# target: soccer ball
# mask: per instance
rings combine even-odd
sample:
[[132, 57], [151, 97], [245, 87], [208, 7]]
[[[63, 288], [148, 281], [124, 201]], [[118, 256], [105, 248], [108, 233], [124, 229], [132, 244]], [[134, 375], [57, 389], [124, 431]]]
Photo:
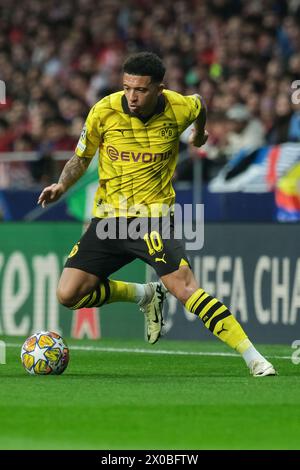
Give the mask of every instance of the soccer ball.
[[21, 352], [21, 360], [25, 369], [29, 374], [36, 375], [44, 375], [53, 374], [58, 375], [63, 373], [67, 366], [69, 361], [69, 349], [62, 337], [55, 332], [42, 331], [27, 338], [22, 347]]

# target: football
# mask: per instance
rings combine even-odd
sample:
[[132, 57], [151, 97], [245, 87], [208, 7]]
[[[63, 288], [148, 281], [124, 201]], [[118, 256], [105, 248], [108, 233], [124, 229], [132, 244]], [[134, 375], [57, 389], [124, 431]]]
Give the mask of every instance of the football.
[[69, 360], [69, 349], [65, 341], [59, 334], [53, 332], [43, 331], [42, 332], [36, 333], [26, 339], [21, 350], [21, 360], [25, 369], [29, 374], [36, 375], [47, 375], [51, 374], [56, 375], [62, 374], [67, 367]]

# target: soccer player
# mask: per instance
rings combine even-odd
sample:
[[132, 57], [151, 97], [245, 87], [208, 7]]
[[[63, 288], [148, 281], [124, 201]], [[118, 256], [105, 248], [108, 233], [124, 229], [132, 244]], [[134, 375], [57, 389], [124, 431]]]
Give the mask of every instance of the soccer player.
[[[209, 330], [218, 338], [242, 355], [253, 376], [276, 375], [274, 367], [256, 350], [239, 323], [224, 304], [204, 291], [198, 284], [191, 269], [182, 242], [174, 237], [174, 225], [173, 210], [175, 195], [171, 180], [177, 163], [179, 136], [193, 122], [194, 128], [189, 141], [198, 148], [206, 142], [207, 136], [205, 129], [206, 109], [201, 97], [197, 95], [187, 96], [165, 89], [162, 83], [165, 71], [162, 61], [154, 53], [144, 52], [130, 56], [125, 62], [123, 68], [123, 90], [105, 97], [93, 106], [88, 116], [73, 157], [67, 162], [57, 183], [47, 187], [41, 192], [38, 202], [43, 205], [56, 201], [83, 175], [95, 153], [99, 149], [99, 186], [95, 195], [92, 221], [86, 232], [72, 250], [65, 265], [58, 287], [57, 295], [60, 302], [71, 309], [100, 306], [106, 303], [121, 301], [137, 302], [146, 315], [148, 340], [152, 345], [159, 339], [163, 322], [162, 309], [167, 289], [174, 296], [191, 312], [198, 316]], [[136, 258], [140, 258], [154, 268], [163, 283], [134, 284], [109, 279], [110, 275]], [[136, 237], [132, 226], [136, 227], [136, 223], [140, 223], [140, 236]], [[170, 222], [165, 226], [165, 219]]]

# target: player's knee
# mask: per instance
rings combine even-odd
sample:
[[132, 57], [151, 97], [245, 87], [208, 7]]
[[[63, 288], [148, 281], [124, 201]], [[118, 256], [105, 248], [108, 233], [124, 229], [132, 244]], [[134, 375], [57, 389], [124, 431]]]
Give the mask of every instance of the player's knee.
[[197, 282], [191, 270], [188, 266], [182, 266], [175, 272], [168, 275], [162, 277], [162, 281], [170, 293], [178, 299], [181, 303], [185, 304], [191, 296], [199, 287]]
[[182, 285], [175, 289], [175, 293], [173, 295], [183, 304], [185, 304], [195, 291], [196, 290], [195, 286], [187, 285], [182, 284]]
[[181, 279], [176, 279], [176, 282], [174, 282], [170, 283], [167, 287], [170, 293], [178, 299], [181, 303], [185, 304], [186, 302], [196, 290], [197, 290], [198, 286], [195, 280], [193, 278], [192, 280], [185, 278]]
[[77, 297], [76, 293], [71, 290], [66, 289], [59, 286], [57, 290], [57, 298], [60, 304], [64, 305], [66, 307], [71, 308], [76, 304], [79, 299]]

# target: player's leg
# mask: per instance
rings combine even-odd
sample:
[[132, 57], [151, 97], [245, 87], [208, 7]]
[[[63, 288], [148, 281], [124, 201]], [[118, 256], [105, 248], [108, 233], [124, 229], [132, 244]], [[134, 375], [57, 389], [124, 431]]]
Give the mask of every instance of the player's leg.
[[[131, 222], [128, 222], [128, 236], [124, 244], [124, 248], [129, 256], [133, 256], [134, 258], [138, 258], [151, 265], [154, 258], [155, 250], [151, 250], [151, 236], [156, 237], [155, 232], [157, 235], [156, 241], [157, 240], [162, 244], [159, 232], [161, 227], [156, 227], [151, 221], [151, 219], [142, 217], [132, 221], [134, 228], [133, 230], [131, 226]], [[161, 282], [155, 282], [153, 283], [147, 283], [153, 286], [154, 291], [152, 297], [140, 302], [140, 309], [145, 315], [147, 326], [147, 334], [149, 344], [154, 344], [159, 340], [163, 324], [163, 307], [166, 298], [167, 290]]]
[[72, 308], [76, 306], [79, 302], [89, 294], [94, 291], [99, 283], [99, 278], [93, 274], [84, 271], [76, 268], [66, 267], [63, 271], [60, 278], [57, 289], [57, 297], [60, 303], [67, 307]]
[[142, 244], [140, 244], [141, 252], [139, 256], [151, 265], [156, 271], [166, 289], [181, 301], [190, 312], [196, 314], [203, 322], [206, 327], [217, 337], [223, 341], [242, 355], [250, 369], [251, 373], [256, 376], [274, 375], [275, 371], [273, 367], [254, 347], [248, 338], [241, 326], [225, 305], [217, 299], [211, 296], [200, 288], [194, 276], [190, 266], [183, 246], [180, 240], [175, 239], [174, 232], [174, 220], [171, 218], [169, 222], [165, 221], [165, 228], [170, 222], [170, 230], [167, 237], [165, 230], [161, 230], [160, 225], [156, 230], [152, 227], [151, 232], [146, 233], [143, 239], [147, 246], [147, 251], [143, 250]]
[[216, 298], [212, 297], [199, 286], [189, 266], [181, 265], [178, 270], [162, 276], [161, 279], [164, 284], [170, 293], [180, 300], [187, 310], [196, 315], [201, 319], [206, 327], [218, 338], [242, 355], [253, 376], [264, 376], [276, 374], [274, 367], [258, 352], [249, 339], [241, 326], [226, 306]]
[[97, 219], [93, 219], [89, 227], [78, 243], [74, 246], [69, 255], [59, 282], [57, 292], [58, 300], [64, 305], [72, 309], [95, 307], [101, 306], [106, 303], [121, 301], [137, 303], [142, 307], [153, 298], [156, 285], [155, 283], [142, 284], [136, 283], [132, 283], [108, 279], [108, 276], [133, 260], [133, 257], [127, 255], [120, 248], [117, 240], [99, 240], [96, 231]]
[[60, 303], [71, 309], [88, 308], [102, 305], [107, 303], [118, 302], [131, 302], [139, 304], [143, 304], [151, 299], [154, 293], [154, 283], [140, 284], [107, 279], [100, 280], [98, 276], [91, 274], [80, 269], [67, 267], [63, 271], [57, 289], [57, 296]]

